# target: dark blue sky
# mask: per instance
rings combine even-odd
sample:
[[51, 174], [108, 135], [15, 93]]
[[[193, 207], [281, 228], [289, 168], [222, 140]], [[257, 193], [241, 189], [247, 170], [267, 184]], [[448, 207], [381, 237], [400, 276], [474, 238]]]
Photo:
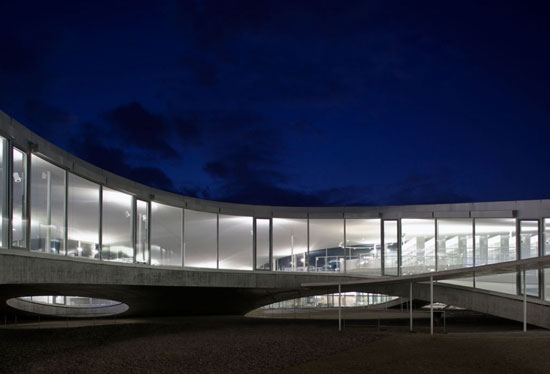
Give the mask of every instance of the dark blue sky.
[[550, 2], [346, 1], [229, 1], [86, 2], [4, 1], [0, 4], [0, 108], [50, 141], [100, 167], [156, 187], [203, 198], [235, 202], [284, 205], [373, 205], [484, 201], [550, 198], [550, 26]]

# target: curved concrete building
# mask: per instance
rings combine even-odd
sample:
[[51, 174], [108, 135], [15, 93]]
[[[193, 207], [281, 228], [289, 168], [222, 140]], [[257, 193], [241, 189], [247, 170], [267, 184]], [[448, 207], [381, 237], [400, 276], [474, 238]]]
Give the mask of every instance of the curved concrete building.
[[[550, 304], [550, 274], [546, 275], [547, 255], [550, 251], [550, 200], [373, 207], [289, 207], [245, 205], [210, 201], [174, 194], [142, 185], [91, 165], [44, 140], [4, 113], [0, 111], [0, 210], [2, 214], [0, 244], [0, 308], [7, 310], [29, 300], [25, 298], [47, 295], [51, 297], [77, 296], [118, 301], [126, 307], [107, 305], [128, 315], [242, 313], [277, 301], [335, 291], [340, 284], [346, 291], [376, 292], [394, 296], [410, 297], [412, 283], [414, 299], [439, 301], [521, 321], [523, 293], [527, 295], [529, 322], [550, 328], [546, 310]], [[430, 297], [425, 281], [430, 279], [438, 281]]]

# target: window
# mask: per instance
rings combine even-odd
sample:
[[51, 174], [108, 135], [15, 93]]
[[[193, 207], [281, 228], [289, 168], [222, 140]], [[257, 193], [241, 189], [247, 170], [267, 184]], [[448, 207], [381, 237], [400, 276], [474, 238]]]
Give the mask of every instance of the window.
[[344, 219], [309, 219], [309, 262], [310, 270], [315, 271], [344, 272], [344, 261], [345, 257], [344, 244]]
[[102, 202], [103, 206], [102, 211], [102, 251], [101, 258], [105, 260], [132, 263], [134, 258], [134, 254], [132, 234], [133, 206], [133, 200], [132, 196], [103, 186], [102, 193]]
[[[507, 261], [512, 261], [516, 259], [516, 220], [512, 218], [475, 218], [475, 230], [476, 266], [497, 263]], [[516, 281], [516, 273], [509, 273], [485, 276], [476, 276], [475, 283], [477, 288], [485, 289], [500, 292], [513, 294], [517, 294]]]
[[7, 151], [8, 147], [8, 141], [0, 136], [0, 216], [0, 247], [8, 247], [8, 229], [9, 225], [8, 202], [8, 155]]
[[472, 219], [437, 219], [438, 235], [437, 239], [438, 247], [438, 271], [445, 270], [469, 267], [473, 266], [473, 223]]
[[217, 214], [190, 210], [185, 209], [184, 236], [185, 241], [184, 246], [185, 259], [184, 262], [185, 266], [205, 268], [217, 268]]
[[382, 255], [380, 234], [380, 219], [345, 219], [346, 229], [346, 248], [347, 252], [346, 259], [346, 272], [357, 272], [369, 275], [377, 276], [381, 275], [381, 261]]
[[31, 250], [41, 252], [57, 254], [65, 254], [65, 208], [66, 200], [65, 195], [66, 175], [65, 171], [32, 154], [31, 159]]
[[433, 219], [402, 219], [402, 275], [423, 273], [435, 271], [435, 224]]
[[307, 219], [273, 218], [273, 258], [274, 264], [273, 269], [277, 271], [307, 271], [305, 264], [307, 251]]
[[153, 202], [151, 202], [151, 264], [155, 265], [172, 266], [182, 266], [182, 221], [183, 209]]
[[68, 181], [68, 196], [67, 198], [68, 210], [67, 218], [68, 230], [67, 255], [95, 259], [99, 259], [99, 250], [100, 198], [100, 186], [97, 184], [75, 175], [69, 172]]
[[383, 220], [384, 236], [384, 275], [392, 275], [397, 276], [399, 268], [398, 267], [399, 243], [398, 236], [398, 220]]
[[235, 216], [227, 215], [219, 215], [219, 269], [252, 270], [253, 262], [253, 236], [252, 217]]
[[27, 156], [25, 153], [14, 147], [12, 154], [12, 176], [11, 180], [12, 186], [12, 247], [26, 248], [27, 232]]
[[256, 219], [256, 270], [271, 270], [270, 261], [270, 225], [271, 219]]
[[144, 201], [140, 200], [136, 200], [136, 226], [135, 224], [136, 232], [136, 263], [149, 263], [149, 247], [148, 243], [149, 239], [149, 220], [148, 203]]

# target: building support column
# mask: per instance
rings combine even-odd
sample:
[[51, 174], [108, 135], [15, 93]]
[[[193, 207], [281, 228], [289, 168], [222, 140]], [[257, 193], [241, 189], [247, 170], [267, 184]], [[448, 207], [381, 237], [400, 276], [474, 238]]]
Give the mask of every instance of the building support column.
[[527, 332], [527, 285], [525, 273], [525, 269], [523, 269], [523, 275], [522, 273], [523, 281], [523, 332]]
[[430, 334], [433, 335], [434, 328], [434, 324], [433, 305], [434, 300], [433, 297], [433, 276], [431, 276], [430, 279]]
[[410, 287], [409, 306], [409, 310], [410, 328], [410, 332], [414, 331], [413, 330], [413, 309], [412, 305], [413, 297], [413, 285], [411, 281], [410, 283]]
[[342, 329], [342, 323], [341, 304], [341, 284], [338, 284], [338, 295], [339, 293], [338, 300], [338, 323], [339, 331], [343, 330]]

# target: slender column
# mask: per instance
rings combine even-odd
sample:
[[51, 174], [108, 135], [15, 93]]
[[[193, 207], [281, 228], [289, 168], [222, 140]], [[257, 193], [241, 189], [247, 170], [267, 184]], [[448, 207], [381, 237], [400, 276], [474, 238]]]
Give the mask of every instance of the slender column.
[[341, 284], [339, 284], [338, 287], [338, 294], [339, 292], [338, 301], [338, 319], [339, 331], [343, 330], [342, 329], [341, 309]]
[[434, 303], [433, 296], [433, 276], [431, 276], [430, 279], [430, 334], [433, 335], [433, 325], [434, 321], [433, 314], [433, 301]]
[[411, 281], [410, 284], [410, 289], [409, 306], [409, 310], [410, 328], [411, 333], [413, 330], [413, 311], [412, 307], [413, 293], [413, 285]]
[[525, 273], [525, 269], [523, 269], [523, 318], [523, 332], [527, 332], [527, 285], [525, 281], [526, 279]]

